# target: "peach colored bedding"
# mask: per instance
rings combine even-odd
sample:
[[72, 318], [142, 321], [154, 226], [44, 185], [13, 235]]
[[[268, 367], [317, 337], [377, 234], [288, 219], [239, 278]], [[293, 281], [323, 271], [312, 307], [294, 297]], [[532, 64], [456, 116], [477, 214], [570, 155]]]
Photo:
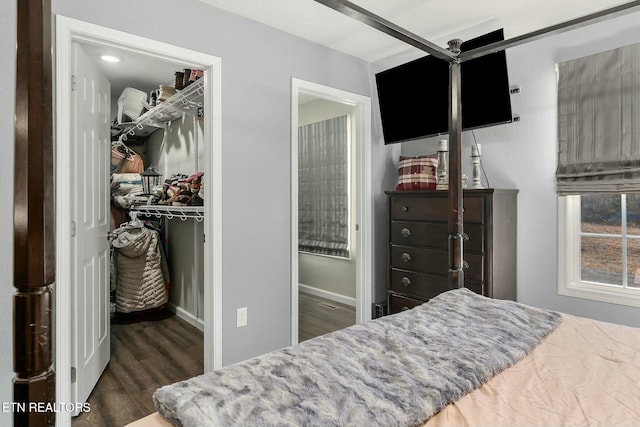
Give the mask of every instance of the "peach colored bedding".
[[531, 354], [510, 368], [499, 374], [479, 388], [446, 407], [426, 422], [425, 427], [457, 426], [491, 427], [510, 426], [607, 426], [640, 426], [640, 329], [611, 324], [563, 314], [563, 322]]
[[[606, 323], [564, 314], [562, 323], [530, 355], [456, 402], [449, 405], [425, 423], [424, 427], [451, 427], [550, 426], [607, 426], [640, 426], [640, 329]], [[172, 425], [156, 413], [128, 425], [128, 427], [163, 427]]]

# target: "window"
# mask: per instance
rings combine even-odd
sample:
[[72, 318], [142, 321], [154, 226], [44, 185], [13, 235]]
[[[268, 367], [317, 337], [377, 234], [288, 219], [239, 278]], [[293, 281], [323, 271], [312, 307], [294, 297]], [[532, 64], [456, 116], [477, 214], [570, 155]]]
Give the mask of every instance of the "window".
[[350, 122], [348, 114], [339, 117], [299, 127], [298, 137], [298, 173], [299, 251], [322, 255], [326, 255], [346, 258], [350, 258], [350, 237], [349, 233], [350, 205]]
[[558, 64], [558, 167], [556, 173], [559, 198], [558, 292], [563, 295], [574, 296], [607, 302], [640, 307], [640, 115], [636, 113], [640, 107], [640, 44], [634, 44], [572, 60]]
[[640, 307], [640, 194], [609, 193], [566, 196], [560, 198], [559, 261], [559, 294], [573, 296], [607, 302]]

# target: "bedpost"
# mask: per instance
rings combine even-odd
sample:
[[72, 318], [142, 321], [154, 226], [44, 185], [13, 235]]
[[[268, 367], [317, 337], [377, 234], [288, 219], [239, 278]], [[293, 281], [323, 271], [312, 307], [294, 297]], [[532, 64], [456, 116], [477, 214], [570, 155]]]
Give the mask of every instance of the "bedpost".
[[[449, 63], [450, 76], [449, 113], [449, 185], [448, 190], [449, 212], [448, 224], [449, 240], [449, 288], [464, 288], [463, 251], [464, 238], [463, 223], [463, 197], [461, 163], [461, 83], [461, 63], [457, 59]], [[461, 39], [454, 39], [448, 42], [450, 51], [456, 55], [460, 53]]]
[[51, 0], [17, 0], [17, 41], [16, 64], [14, 195], [13, 234], [13, 276], [14, 284], [13, 309], [13, 367], [15, 374], [13, 382], [13, 425], [18, 426], [53, 426], [55, 422], [55, 374], [52, 368], [52, 348], [53, 334], [51, 284], [55, 281], [54, 200], [52, 97], [51, 33]]

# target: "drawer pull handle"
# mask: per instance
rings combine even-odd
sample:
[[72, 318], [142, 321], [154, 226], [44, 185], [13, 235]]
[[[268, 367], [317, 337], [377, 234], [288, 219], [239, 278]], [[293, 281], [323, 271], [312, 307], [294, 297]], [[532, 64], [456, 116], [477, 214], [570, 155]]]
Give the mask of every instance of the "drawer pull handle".
[[409, 209], [409, 207], [407, 206], [402, 206], [402, 210], [405, 212], [407, 212]]
[[409, 307], [405, 306], [404, 305], [401, 309], [401, 311], [405, 311], [409, 310]]
[[407, 287], [411, 285], [411, 281], [408, 277], [404, 276], [401, 280], [402, 286], [403, 284], [406, 288]]
[[401, 231], [401, 233], [402, 237], [406, 238], [410, 236], [411, 235], [411, 231], [407, 228], [403, 228]]
[[401, 260], [406, 263], [411, 261], [411, 257], [409, 253], [404, 252], [404, 253], [401, 254]]

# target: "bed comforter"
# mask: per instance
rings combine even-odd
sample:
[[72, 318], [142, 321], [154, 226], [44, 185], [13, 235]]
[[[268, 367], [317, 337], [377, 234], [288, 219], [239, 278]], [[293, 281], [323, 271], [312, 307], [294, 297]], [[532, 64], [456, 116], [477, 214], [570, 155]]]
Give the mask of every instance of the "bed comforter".
[[561, 318], [559, 313], [537, 309], [513, 302], [487, 299], [464, 288], [447, 292], [412, 310], [345, 329], [232, 366], [158, 389], [153, 397], [156, 408], [169, 421], [180, 426], [256, 426], [267, 425], [294, 426], [395, 425], [410, 426], [419, 425], [451, 402], [455, 401], [523, 358], [556, 327]]

